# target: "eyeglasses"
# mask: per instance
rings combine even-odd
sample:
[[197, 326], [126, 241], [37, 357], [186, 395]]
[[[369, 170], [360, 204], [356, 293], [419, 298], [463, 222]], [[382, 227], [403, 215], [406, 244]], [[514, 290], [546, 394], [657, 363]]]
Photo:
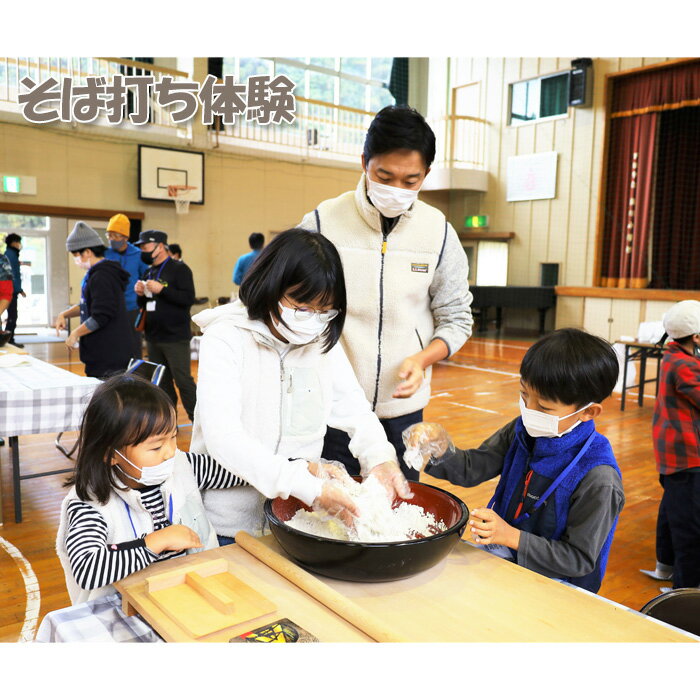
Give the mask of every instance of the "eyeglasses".
[[317, 311], [307, 308], [294, 308], [294, 318], [298, 321], [307, 321], [314, 317], [316, 317], [320, 323], [327, 323], [336, 318], [340, 311], [336, 309], [332, 309], [325, 311]]

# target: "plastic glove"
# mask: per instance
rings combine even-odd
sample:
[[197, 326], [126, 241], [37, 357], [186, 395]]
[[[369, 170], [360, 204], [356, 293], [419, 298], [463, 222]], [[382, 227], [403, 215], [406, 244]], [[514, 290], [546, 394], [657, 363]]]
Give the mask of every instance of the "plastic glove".
[[428, 462], [442, 457], [447, 453], [453, 453], [455, 449], [448, 432], [442, 425], [434, 423], [423, 422], [412, 425], [403, 431], [402, 438], [406, 449], [403, 458], [407, 465], [417, 470], [421, 470]]
[[325, 510], [330, 516], [338, 518], [349, 527], [354, 527], [354, 518], [360, 515], [359, 510], [354, 502], [342, 487], [331, 480], [324, 482], [320, 496], [316, 498], [312, 505], [312, 510]]
[[317, 477], [325, 480], [336, 479], [346, 484], [353, 484], [354, 481], [347, 471], [344, 465], [337, 461], [328, 461], [320, 458], [317, 462], [309, 462], [308, 469], [310, 473]]
[[398, 498], [407, 500], [412, 498], [414, 494], [411, 490], [409, 483], [396, 462], [391, 461], [382, 463], [372, 468], [369, 472], [368, 477], [373, 476], [387, 489], [391, 502]]

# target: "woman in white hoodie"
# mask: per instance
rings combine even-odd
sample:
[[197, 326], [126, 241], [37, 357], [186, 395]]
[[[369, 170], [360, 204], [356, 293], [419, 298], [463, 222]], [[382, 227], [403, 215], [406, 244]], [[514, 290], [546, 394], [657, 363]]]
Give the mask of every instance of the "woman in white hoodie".
[[346, 313], [346, 294], [342, 264], [335, 246], [322, 235], [297, 228], [279, 234], [262, 252], [243, 280], [237, 302], [201, 312], [193, 318], [204, 331], [200, 346], [197, 396], [191, 450], [210, 455], [250, 486], [204, 492], [204, 506], [222, 544], [230, 543], [240, 529], [258, 535], [264, 527], [263, 499], [294, 496], [308, 505], [324, 508], [348, 521], [359, 514], [356, 506], [330, 476], [331, 468], [319, 462], [327, 425], [343, 430], [351, 436], [350, 449], [362, 466], [363, 477], [371, 473], [382, 481], [391, 496], [410, 497], [410, 489], [399, 468], [396, 455], [355, 376], [339, 341]]

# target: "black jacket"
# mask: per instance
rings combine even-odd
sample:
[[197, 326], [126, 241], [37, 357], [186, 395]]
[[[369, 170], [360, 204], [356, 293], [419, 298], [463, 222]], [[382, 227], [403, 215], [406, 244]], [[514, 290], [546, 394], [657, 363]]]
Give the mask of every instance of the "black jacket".
[[129, 275], [118, 263], [108, 260], [103, 260], [89, 269], [83, 281], [81, 299], [81, 322], [91, 319], [98, 325], [97, 329], [79, 339], [80, 360], [85, 364], [86, 375], [101, 377], [111, 373], [125, 370], [131, 357], [132, 339], [124, 298], [124, 290], [129, 280]]
[[191, 339], [190, 310], [195, 298], [195, 292], [192, 272], [184, 262], [168, 258], [163, 264], [151, 266], [144, 277], [145, 280], [153, 279], [165, 285], [162, 291], [151, 298], [144, 296], [138, 296], [137, 300], [140, 308], [146, 308], [148, 302], [155, 302], [155, 310], [147, 311], [145, 332], [146, 340], [153, 342], [173, 342]]

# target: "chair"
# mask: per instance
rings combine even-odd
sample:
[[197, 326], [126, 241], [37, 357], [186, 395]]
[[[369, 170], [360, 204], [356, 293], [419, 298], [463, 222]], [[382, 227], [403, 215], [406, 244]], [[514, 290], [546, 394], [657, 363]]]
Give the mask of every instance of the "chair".
[[[132, 358], [129, 362], [124, 374], [132, 374], [140, 376], [149, 381], [154, 385], [159, 386], [165, 367], [164, 365], [150, 362], [145, 360]], [[71, 459], [78, 445], [78, 440], [70, 449], [66, 449], [60, 442], [63, 432], [57, 435], [54, 443], [57, 449], [68, 458]], [[64, 470], [68, 472], [73, 470]]]
[[700, 636], [700, 588], [679, 588], [657, 596], [648, 602], [641, 608], [640, 612], [656, 619], [684, 630], [692, 634]]

